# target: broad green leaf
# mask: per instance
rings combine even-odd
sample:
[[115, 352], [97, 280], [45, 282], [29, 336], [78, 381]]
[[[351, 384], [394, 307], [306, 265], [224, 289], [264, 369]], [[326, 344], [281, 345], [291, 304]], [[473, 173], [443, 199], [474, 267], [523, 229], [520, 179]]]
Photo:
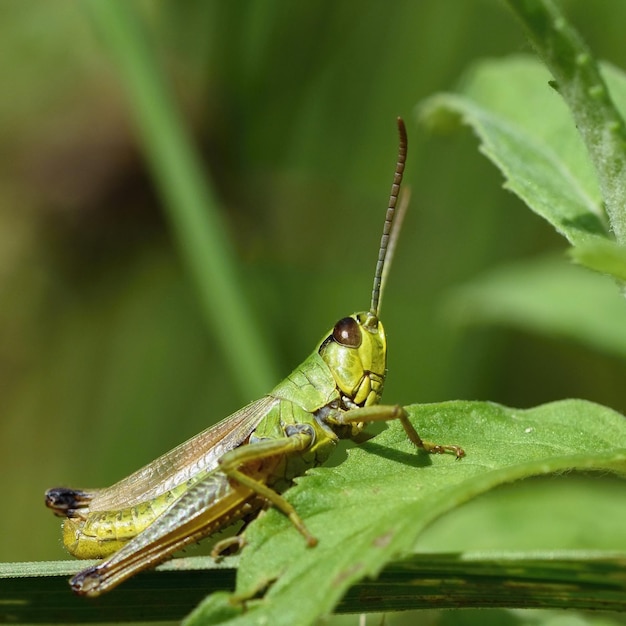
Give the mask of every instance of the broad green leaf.
[[[288, 495], [321, 541], [317, 549], [305, 549], [303, 540], [281, 514], [272, 511], [250, 527], [247, 535], [253, 549], [244, 552], [238, 579], [240, 594], [267, 584], [270, 588], [264, 600], [247, 602], [248, 612], [240, 618], [242, 606], [230, 603], [227, 593], [214, 594], [191, 623], [254, 622], [305, 624], [334, 607], [346, 611], [420, 607], [470, 605], [493, 606], [493, 597], [505, 598], [510, 606], [566, 606], [626, 608], [626, 540], [620, 522], [626, 515], [626, 499], [622, 498], [623, 481], [599, 476], [521, 483], [516, 490], [482, 495], [467, 507], [455, 508], [459, 503], [520, 478], [578, 468], [626, 475], [626, 426], [624, 418], [609, 409], [583, 401], [565, 401], [528, 410], [515, 410], [488, 403], [458, 402], [410, 407], [412, 418], [423, 434], [440, 441], [455, 441], [465, 446], [468, 457], [458, 462], [449, 456], [426, 456], [413, 450], [396, 423], [376, 438], [352, 452], [336, 468], [321, 468], [305, 476]], [[174, 619], [185, 614], [205, 593], [233, 588], [233, 558], [217, 567], [209, 558], [178, 558], [155, 571], [143, 573], [95, 602], [75, 597], [69, 590], [66, 578], [88, 564], [82, 561], [0, 565], [0, 621], [74, 623], [103, 620]], [[384, 568], [378, 580], [362, 580]], [[518, 595], [521, 583], [527, 591], [523, 598]], [[569, 525], [559, 519], [566, 513]], [[511, 596], [501, 595], [510, 587]]]
[[[466, 75], [459, 94], [445, 93], [428, 98], [420, 107], [420, 118], [432, 128], [444, 128], [452, 122], [470, 125], [481, 141], [481, 151], [503, 172], [506, 187], [518, 195], [530, 208], [549, 222], [574, 245], [608, 237], [608, 229], [595, 174], [582, 141], [576, 130], [568, 110], [557, 92], [549, 87], [550, 75], [540, 63], [533, 58], [518, 56], [500, 60], [487, 60], [479, 63]], [[624, 91], [624, 75], [614, 68], [606, 67], [605, 72], [610, 86], [616, 85], [615, 93], [622, 101], [617, 103], [625, 108]]]
[[[288, 497], [320, 541], [316, 549], [309, 549], [284, 516], [272, 510], [250, 526], [247, 535], [250, 545], [242, 552], [236, 592], [239, 598], [261, 594], [261, 600], [246, 602], [247, 610], [227, 624], [308, 624], [331, 611], [352, 585], [368, 576], [376, 576], [389, 561], [411, 554], [422, 531], [443, 513], [499, 485], [524, 478], [575, 469], [609, 471], [626, 476], [626, 419], [612, 410], [585, 401], [569, 400], [525, 410], [510, 409], [491, 403], [461, 401], [408, 407], [413, 421], [425, 437], [444, 443], [457, 443], [464, 447], [468, 456], [459, 462], [450, 456], [428, 456], [414, 451], [397, 423], [376, 438], [350, 453], [345, 461], [334, 468], [319, 468], [300, 479]], [[189, 625], [219, 623], [211, 612], [224, 604], [215, 600], [199, 608], [188, 621]]]
[[597, 476], [580, 474], [558, 476], [542, 476], [498, 487], [447, 513], [424, 531], [419, 537], [415, 548], [417, 553], [446, 553], [477, 552], [487, 555], [513, 551], [528, 555], [543, 551], [562, 554], [568, 551], [613, 551], [617, 549], [626, 553], [626, 535], [622, 521], [626, 515], [626, 499], [624, 495], [624, 481], [618, 478], [597, 480]]
[[510, 325], [532, 331], [571, 339], [595, 349], [622, 357], [626, 357], [626, 336], [623, 330], [626, 323], [626, 305], [612, 279], [572, 265], [559, 258], [547, 257], [495, 269], [452, 291], [446, 305], [454, 319], [463, 323], [493, 323]]

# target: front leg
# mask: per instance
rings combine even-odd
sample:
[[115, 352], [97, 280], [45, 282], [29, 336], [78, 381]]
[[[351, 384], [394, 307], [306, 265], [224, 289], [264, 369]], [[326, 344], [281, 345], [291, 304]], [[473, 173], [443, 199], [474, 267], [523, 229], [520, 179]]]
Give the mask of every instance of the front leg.
[[442, 454], [448, 452], [453, 452], [458, 460], [466, 455], [464, 451], [460, 446], [454, 445], [446, 445], [436, 444], [422, 439], [408, 418], [408, 414], [402, 406], [398, 405], [373, 405], [368, 407], [361, 407], [349, 410], [337, 416], [332, 416], [338, 423], [344, 425], [349, 425], [357, 423], [363, 423], [399, 420], [403, 427], [409, 439], [418, 447], [429, 453], [433, 453]]

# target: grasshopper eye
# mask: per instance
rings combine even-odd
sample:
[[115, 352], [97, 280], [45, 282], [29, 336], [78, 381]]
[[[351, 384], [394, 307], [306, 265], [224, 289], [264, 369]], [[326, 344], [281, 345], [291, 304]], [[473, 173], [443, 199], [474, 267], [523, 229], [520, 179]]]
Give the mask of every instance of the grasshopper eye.
[[338, 321], [333, 330], [333, 339], [340, 344], [347, 347], [358, 348], [361, 344], [362, 338], [358, 322], [351, 317], [347, 317]]

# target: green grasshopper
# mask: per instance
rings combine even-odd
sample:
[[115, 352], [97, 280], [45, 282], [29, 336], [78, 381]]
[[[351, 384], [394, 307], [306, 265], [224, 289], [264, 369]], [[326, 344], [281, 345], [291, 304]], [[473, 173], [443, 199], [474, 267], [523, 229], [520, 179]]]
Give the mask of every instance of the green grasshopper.
[[[339, 438], [357, 439], [368, 422], [399, 420], [407, 435], [417, 447], [431, 453], [453, 452], [458, 459], [465, 455], [463, 449], [454, 445], [439, 445], [423, 440], [409, 421], [407, 412], [399, 405], [379, 405], [386, 373], [386, 337], [379, 315], [381, 296], [399, 230], [401, 211], [394, 217], [406, 160], [407, 138], [403, 121], [398, 118], [399, 152], [375, 273], [370, 310], [339, 319], [308, 358], [266, 396], [250, 404], [107, 489], [95, 490], [51, 489], [46, 492], [46, 505], [65, 519], [62, 540], [70, 553], [79, 558], [105, 558], [102, 562], [87, 568], [71, 578], [70, 585], [77, 594], [97, 597], [142, 570], [155, 566], [177, 551], [242, 519], [245, 523], [270, 504], [283, 511], [311, 547], [318, 543], [294, 508], [281, 494], [306, 470], [325, 462]], [[242, 536], [219, 542], [212, 554], [217, 556], [229, 543], [242, 543]]]

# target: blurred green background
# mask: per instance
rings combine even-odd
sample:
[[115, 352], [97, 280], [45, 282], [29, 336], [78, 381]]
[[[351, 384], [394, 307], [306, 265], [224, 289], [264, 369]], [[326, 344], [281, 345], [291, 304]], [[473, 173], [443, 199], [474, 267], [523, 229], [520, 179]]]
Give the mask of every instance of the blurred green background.
[[[390, 346], [386, 401], [404, 403], [483, 398], [522, 408], [565, 397], [583, 397], [626, 412], [623, 361], [563, 340], [502, 328], [460, 328], [444, 305], [451, 289], [499, 264], [565, 249], [565, 242], [502, 187], [500, 175], [478, 152], [469, 131], [448, 138], [430, 137], [417, 125], [414, 105], [434, 92], [451, 88], [474, 59], [530, 50], [519, 26], [496, 0], [398, 0], [390, 4], [322, 0], [310, 3], [183, 0], [134, 2], [218, 194], [239, 263], [243, 289], [277, 366], [264, 374], [273, 384], [292, 370], [340, 316], [368, 307], [373, 269], [397, 150], [396, 115], [406, 118], [410, 144], [406, 180], [413, 188], [413, 198], [385, 297], [383, 315]], [[68, 0], [0, 0], [0, 299], [0, 473], [5, 505], [0, 527], [1, 561], [64, 558], [58, 523], [43, 506], [44, 489], [55, 485], [104, 486], [122, 477], [251, 400], [224, 365], [213, 330], [204, 322], [195, 288], [185, 269], [145, 163], [128, 100], [108, 49], [84, 3]], [[624, 0], [569, 1], [564, 7], [598, 56], [626, 68], [623, 27], [626, 15]]]

